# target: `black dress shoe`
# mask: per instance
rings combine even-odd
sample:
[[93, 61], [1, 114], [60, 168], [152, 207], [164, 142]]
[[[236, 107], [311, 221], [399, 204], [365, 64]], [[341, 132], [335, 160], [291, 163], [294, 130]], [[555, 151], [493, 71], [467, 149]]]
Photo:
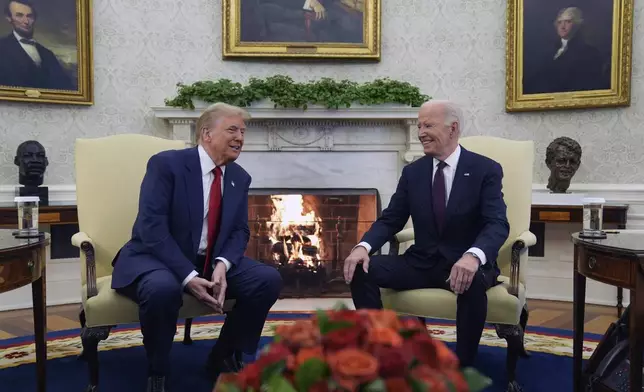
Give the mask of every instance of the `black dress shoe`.
[[147, 388], [147, 392], [164, 392], [166, 391], [165, 386], [165, 377], [161, 376], [150, 376], [148, 379]]
[[235, 352], [231, 355], [226, 357], [217, 357], [212, 351], [206, 363], [206, 372], [213, 381], [216, 381], [218, 377], [221, 373], [236, 373], [242, 370], [245, 365], [243, 361], [241, 352]]

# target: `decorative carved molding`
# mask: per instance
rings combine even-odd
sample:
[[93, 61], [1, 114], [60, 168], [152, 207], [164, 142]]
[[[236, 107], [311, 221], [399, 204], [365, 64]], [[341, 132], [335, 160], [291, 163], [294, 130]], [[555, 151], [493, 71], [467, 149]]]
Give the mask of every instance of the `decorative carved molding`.
[[[288, 109], [261, 106], [247, 108], [252, 118], [249, 122], [252, 134], [247, 137], [246, 147], [253, 151], [399, 151], [402, 160], [408, 163], [423, 155], [421, 146], [417, 139], [417, 108], [395, 105], [382, 105], [378, 106], [359, 106], [334, 110], [313, 106], [306, 110]], [[152, 109], [156, 117], [167, 121], [172, 127], [172, 138], [185, 140], [189, 143], [194, 143], [194, 133], [191, 128], [201, 113], [202, 108], [190, 110], [168, 107], [156, 107]], [[373, 139], [369, 138], [368, 130], [373, 130]], [[265, 138], [256, 134], [265, 133]]]

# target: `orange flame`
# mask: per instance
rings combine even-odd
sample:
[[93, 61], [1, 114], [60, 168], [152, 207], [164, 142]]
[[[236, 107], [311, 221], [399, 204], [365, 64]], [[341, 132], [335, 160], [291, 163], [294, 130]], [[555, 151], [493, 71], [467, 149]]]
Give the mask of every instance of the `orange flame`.
[[271, 197], [273, 204], [273, 212], [271, 216], [272, 221], [270, 238], [273, 245], [281, 243], [282, 254], [276, 253], [272, 254], [276, 262], [284, 256], [290, 263], [301, 262], [308, 266], [315, 267], [319, 260], [322, 252], [321, 231], [321, 219], [315, 215], [314, 210], [304, 214], [304, 201], [302, 195], [275, 195]]

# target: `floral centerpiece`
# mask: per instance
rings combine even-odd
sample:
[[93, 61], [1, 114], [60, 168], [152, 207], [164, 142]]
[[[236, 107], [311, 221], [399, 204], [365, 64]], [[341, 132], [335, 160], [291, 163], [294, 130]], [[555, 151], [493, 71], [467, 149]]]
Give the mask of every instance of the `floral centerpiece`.
[[247, 365], [240, 373], [221, 374], [214, 392], [294, 392], [311, 391], [315, 392], [348, 391], [383, 392], [419, 392], [432, 391], [477, 392], [487, 387], [492, 382], [472, 368], [460, 369], [457, 357], [442, 341], [432, 338], [423, 324], [415, 318], [400, 318], [395, 312], [388, 310], [351, 310], [341, 308], [319, 312], [310, 319], [296, 321], [292, 324], [281, 325], [276, 328], [274, 341], [265, 347], [256, 361]]

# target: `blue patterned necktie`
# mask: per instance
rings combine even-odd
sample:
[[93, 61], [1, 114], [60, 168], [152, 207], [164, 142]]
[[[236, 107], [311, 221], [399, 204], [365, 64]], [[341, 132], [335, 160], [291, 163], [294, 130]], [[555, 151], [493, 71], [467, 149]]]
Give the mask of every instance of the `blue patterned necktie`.
[[439, 232], [442, 230], [443, 226], [446, 207], [446, 192], [445, 179], [443, 170], [448, 165], [444, 162], [440, 161], [435, 175], [434, 176], [432, 188], [432, 196], [433, 210], [436, 224]]

